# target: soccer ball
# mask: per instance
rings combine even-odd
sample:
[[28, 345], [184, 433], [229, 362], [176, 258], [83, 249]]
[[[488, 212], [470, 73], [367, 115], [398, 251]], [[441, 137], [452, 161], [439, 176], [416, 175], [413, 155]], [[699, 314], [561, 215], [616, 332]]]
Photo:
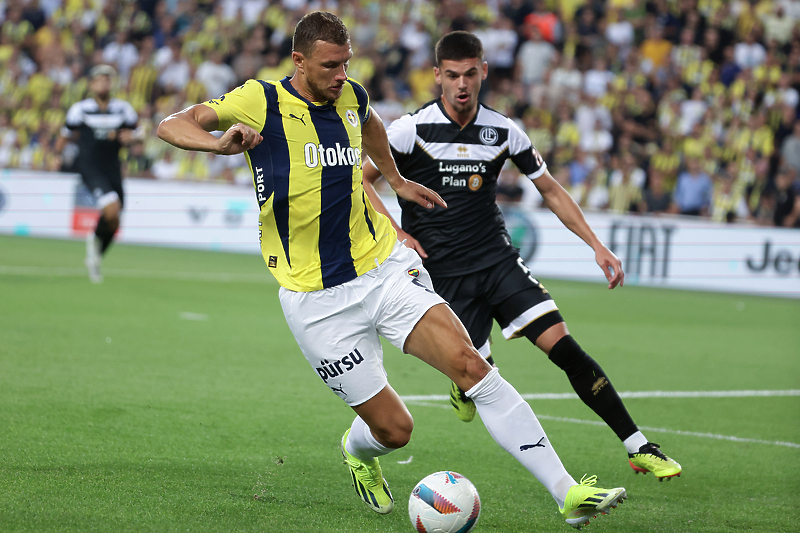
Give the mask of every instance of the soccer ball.
[[413, 489], [409, 499], [409, 514], [412, 525], [420, 533], [467, 533], [475, 529], [481, 510], [481, 502], [475, 486], [465, 477], [455, 472], [449, 471], [441, 471], [429, 475], [421, 480]]

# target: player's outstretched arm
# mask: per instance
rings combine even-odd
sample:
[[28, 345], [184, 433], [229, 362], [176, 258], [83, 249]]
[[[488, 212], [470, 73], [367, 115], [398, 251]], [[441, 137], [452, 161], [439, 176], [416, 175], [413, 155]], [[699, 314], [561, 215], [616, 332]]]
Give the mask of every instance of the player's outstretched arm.
[[568, 192], [550, 175], [549, 171], [545, 170], [544, 174], [533, 180], [533, 182], [542, 195], [549, 209], [561, 220], [563, 224], [591, 247], [595, 252], [595, 260], [602, 270], [609, 283], [608, 288], [611, 289], [624, 284], [624, 274], [621, 261], [602, 242], [593, 231], [580, 208]]
[[432, 209], [436, 205], [447, 208], [447, 206], [443, 199], [434, 191], [415, 182], [408, 180], [401, 176], [397, 168], [391, 152], [384, 124], [376, 112], [370, 108], [370, 116], [362, 127], [362, 146], [364, 151], [397, 194], [408, 201], [412, 201], [428, 209]]
[[203, 104], [197, 104], [165, 118], [158, 126], [157, 135], [163, 140], [179, 148], [189, 150], [211, 152], [223, 155], [232, 155], [241, 153], [254, 147], [262, 141], [262, 136], [253, 128], [240, 123], [233, 124], [219, 139], [208, 132], [218, 130], [219, 121], [215, 110]]
[[388, 218], [395, 229], [399, 240], [404, 243], [405, 246], [414, 250], [424, 259], [428, 257], [424, 249], [418, 241], [412, 236], [403, 230], [391, 215], [376, 190], [373, 184], [382, 176], [370, 159], [363, 164], [363, 170], [362, 181], [364, 189], [374, 209]]

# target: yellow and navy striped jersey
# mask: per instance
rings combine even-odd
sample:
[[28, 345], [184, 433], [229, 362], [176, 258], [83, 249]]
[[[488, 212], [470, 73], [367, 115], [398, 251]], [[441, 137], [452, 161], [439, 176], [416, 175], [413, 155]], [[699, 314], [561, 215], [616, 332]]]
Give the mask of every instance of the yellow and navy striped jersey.
[[314, 291], [345, 283], [370, 270], [387, 258], [396, 243], [396, 232], [386, 217], [376, 212], [365, 194], [362, 184], [362, 125], [369, 117], [369, 98], [363, 87], [350, 79], [346, 82], [341, 96], [335, 101], [322, 104], [310, 102], [298, 94], [287, 77], [280, 81], [251, 80], [230, 92], [205, 104], [216, 111], [220, 129], [225, 130], [237, 123], [248, 125], [261, 133], [263, 141], [245, 154], [253, 176], [256, 197], [260, 208], [259, 224], [262, 254], [270, 270], [283, 287], [298, 292]]

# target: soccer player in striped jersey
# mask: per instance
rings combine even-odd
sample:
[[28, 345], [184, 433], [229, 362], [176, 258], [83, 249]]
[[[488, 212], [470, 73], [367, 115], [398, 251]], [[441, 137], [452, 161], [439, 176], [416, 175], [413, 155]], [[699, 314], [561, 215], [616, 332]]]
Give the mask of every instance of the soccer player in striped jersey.
[[[446, 299], [466, 327], [476, 348], [493, 365], [489, 340], [493, 319], [498, 322], [506, 339], [526, 337], [566, 373], [578, 396], [610, 426], [627, 448], [630, 466], [637, 472], [653, 472], [659, 480], [680, 475], [681, 466], [666, 456], [639, 431], [604, 371], [573, 339], [550, 293], [534, 278], [511, 241], [495, 199], [498, 175], [508, 158], [536, 185], [547, 205], [561, 221], [595, 251], [595, 259], [609, 281], [609, 290], [623, 284], [624, 274], [620, 260], [601, 242], [570, 195], [551, 177], [546, 165], [524, 132], [510, 119], [480, 103], [477, 98], [488, 69], [480, 40], [469, 32], [455, 31], [444, 36], [436, 45], [435, 79], [442, 88], [442, 97], [393, 122], [388, 129], [389, 142], [400, 173], [438, 192], [448, 204], [448, 209], [423, 210], [401, 198], [402, 228], [392, 221], [402, 241], [419, 252], [439, 294]], [[455, 382], [451, 386], [451, 403], [461, 420], [472, 421], [476, 407]], [[390, 216], [373, 186], [381, 171], [369, 162], [364, 164], [364, 188], [378, 211]]]
[[66, 114], [64, 127], [56, 143], [55, 151], [61, 153], [70, 139], [78, 144], [78, 149], [75, 164], [85, 186], [93, 196], [101, 213], [94, 232], [87, 235], [85, 264], [92, 282], [103, 282], [100, 267], [102, 258], [108, 249], [120, 224], [120, 216], [124, 201], [120, 155], [120, 148], [135, 141], [138, 116], [131, 104], [111, 96], [113, 85], [116, 79], [116, 73], [112, 66], [100, 64], [92, 68], [89, 74], [89, 88], [91, 96], [72, 105]]
[[[419, 255], [399, 242], [389, 219], [375, 211], [362, 186], [362, 156], [369, 156], [399, 196], [426, 209], [447, 207], [438, 194], [401, 176], [394, 163], [383, 123], [372, 109], [365, 89], [345, 74], [352, 54], [348, 31], [338, 18], [327, 12], [311, 12], [298, 21], [293, 38], [294, 75], [278, 81], [251, 80], [227, 94], [167, 117], [158, 127], [158, 136], [179, 148], [226, 154], [244, 153], [253, 175], [264, 259], [281, 286], [279, 295], [284, 314], [303, 354], [325, 384], [358, 415], [341, 439], [342, 452], [359, 498], [376, 513], [389, 513], [395, 506], [377, 458], [408, 444], [414, 423], [404, 403], [386, 380], [379, 335], [447, 375], [472, 399], [491, 435], [549, 490], [560, 507], [571, 509], [567, 521], [577, 526], [615, 506], [627, 496], [623, 488], [597, 489], [591, 479], [578, 484], [565, 470], [529, 405], [474, 348], [464, 327], [444, 300], [434, 292]], [[223, 129], [220, 139], [208, 132]]]

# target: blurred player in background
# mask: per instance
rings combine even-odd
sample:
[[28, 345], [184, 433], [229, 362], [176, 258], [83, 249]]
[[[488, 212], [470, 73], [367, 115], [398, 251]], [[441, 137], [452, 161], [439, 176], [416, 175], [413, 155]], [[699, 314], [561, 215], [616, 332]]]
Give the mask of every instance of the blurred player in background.
[[91, 97], [75, 103], [69, 108], [61, 134], [56, 143], [56, 152], [62, 153], [67, 143], [71, 141], [77, 144], [78, 150], [74, 166], [86, 187], [93, 196], [101, 213], [94, 232], [87, 235], [85, 264], [91, 281], [97, 283], [103, 280], [100, 268], [103, 255], [107, 252], [120, 223], [120, 215], [124, 201], [120, 155], [120, 148], [134, 141], [138, 118], [136, 111], [128, 102], [110, 96], [116, 79], [116, 73], [113, 67], [106, 65], [96, 65], [89, 73], [89, 89]]
[[[392, 220], [400, 238], [423, 257], [436, 291], [450, 303], [481, 354], [493, 364], [489, 339], [494, 318], [507, 339], [525, 337], [547, 354], [567, 375], [578, 396], [606, 422], [625, 445], [631, 467], [638, 472], [654, 472], [659, 480], [679, 475], [682, 467], [664, 454], [640, 432], [602, 368], [573, 339], [551, 295], [532, 274], [512, 244], [501, 213], [495, 201], [498, 176], [506, 160], [511, 159], [523, 174], [533, 181], [548, 206], [568, 228], [595, 250], [595, 258], [608, 280], [610, 290], [625, 280], [621, 262], [597, 237], [572, 197], [557, 183], [525, 133], [509, 118], [479, 103], [478, 94], [488, 71], [481, 41], [470, 33], [458, 31], [445, 35], [436, 46], [435, 79], [442, 88], [442, 97], [391, 123], [387, 134], [399, 172], [437, 191], [448, 203], [449, 209], [422, 210], [401, 198], [402, 229]], [[472, 421], [476, 407], [455, 382], [451, 384], [451, 403], [461, 420]], [[379, 170], [368, 161], [364, 169], [364, 188], [376, 209], [391, 218], [372, 184], [381, 176]]]
[[[535, 476], [551, 492], [567, 522], [578, 527], [593, 516], [611, 509], [627, 496], [624, 488], [604, 489], [594, 487], [594, 476], [578, 484], [565, 470], [529, 405], [474, 348], [464, 327], [443, 299], [430, 288], [430, 279], [417, 253], [401, 245], [389, 220], [375, 211], [362, 189], [361, 151], [372, 159], [399, 196], [426, 209], [446, 206], [434, 191], [401, 177], [394, 163], [383, 123], [371, 107], [365, 89], [345, 74], [352, 55], [349, 34], [341, 20], [328, 12], [311, 12], [296, 25], [293, 41], [294, 76], [280, 81], [251, 80], [227, 94], [167, 117], [158, 127], [158, 136], [179, 148], [226, 154], [246, 153], [259, 205], [262, 255], [281, 286], [279, 293], [284, 315], [304, 355], [326, 385], [358, 414], [342, 438], [342, 452], [359, 498], [373, 511], [386, 514], [395, 506], [377, 458], [409, 443], [414, 419], [387, 380], [379, 335], [447, 375], [470, 396], [493, 438]], [[219, 129], [226, 131], [219, 139], [208, 132]]]

